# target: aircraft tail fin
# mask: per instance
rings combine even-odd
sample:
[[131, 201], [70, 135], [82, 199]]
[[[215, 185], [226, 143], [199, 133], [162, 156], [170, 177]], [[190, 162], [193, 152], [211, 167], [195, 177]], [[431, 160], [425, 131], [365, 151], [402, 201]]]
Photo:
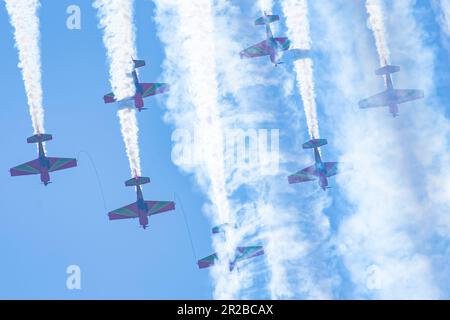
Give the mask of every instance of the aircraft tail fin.
[[28, 138], [27, 139], [27, 143], [37, 143], [41, 142], [48, 141], [52, 140], [52, 135], [50, 134], [36, 134]]
[[327, 144], [327, 139], [313, 139], [307, 142], [306, 142], [302, 145], [303, 149], [308, 149], [320, 147]]
[[255, 25], [264, 25], [269, 24], [276, 21], [279, 21], [279, 16], [277, 15], [264, 15], [264, 16], [259, 18], [255, 20]]
[[145, 66], [145, 60], [134, 60], [133, 58], [134, 67], [135, 69], [138, 68]]
[[136, 186], [145, 184], [150, 183], [150, 178], [146, 177], [141, 177], [137, 176], [134, 178], [130, 179], [125, 182], [125, 186]]
[[391, 74], [400, 71], [400, 67], [399, 66], [387, 65], [385, 66], [380, 68], [375, 71], [375, 74], [378, 75], [383, 76], [381, 75]]

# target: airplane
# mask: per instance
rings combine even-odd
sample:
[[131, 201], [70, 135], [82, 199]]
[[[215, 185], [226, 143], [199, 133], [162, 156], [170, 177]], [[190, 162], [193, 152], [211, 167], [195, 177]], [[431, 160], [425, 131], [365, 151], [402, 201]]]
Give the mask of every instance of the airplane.
[[264, 11], [264, 16], [259, 18], [255, 21], [255, 25], [266, 25], [266, 40], [252, 46], [240, 52], [240, 58], [250, 58], [269, 55], [272, 63], [276, 66], [282, 63], [280, 60], [282, 55], [282, 52], [289, 49], [291, 42], [288, 38], [284, 37], [274, 37], [269, 24], [275, 21], [279, 21], [279, 15], [268, 15]]
[[376, 70], [375, 74], [381, 76], [385, 75], [386, 79], [386, 90], [380, 93], [366, 99], [359, 101], [359, 107], [363, 109], [388, 106], [389, 107], [389, 111], [392, 115], [394, 117], [398, 116], [398, 104], [418, 99], [424, 98], [424, 93], [422, 90], [408, 89], [394, 89], [391, 77], [391, 74], [400, 71], [400, 66], [386, 65], [385, 66]]
[[[127, 98], [118, 102], [134, 101], [134, 105], [136, 109], [140, 112], [148, 108], [144, 108], [144, 103], [143, 98], [144, 98], [169, 91], [170, 87], [168, 83], [140, 83], [136, 70], [138, 68], [145, 66], [145, 60], [134, 60], [133, 58], [134, 68], [132, 74], [133, 80], [135, 87], [135, 96]], [[117, 101], [113, 93], [107, 93], [103, 98], [105, 103], [113, 103]]]
[[[231, 273], [233, 271], [237, 263], [243, 260], [248, 259], [265, 254], [262, 246], [245, 246], [243, 247], [237, 247], [235, 251], [233, 260], [229, 262], [229, 269]], [[213, 266], [218, 259], [217, 253], [208, 256], [199, 260], [198, 260], [197, 264], [200, 269], [207, 268]], [[220, 225], [212, 228], [212, 233], [215, 234], [221, 233], [225, 233], [226, 229], [233, 226], [231, 224], [227, 223]]]
[[38, 143], [38, 158], [15, 167], [10, 169], [11, 176], [31, 175], [36, 174], [40, 174], [40, 178], [42, 183], [46, 186], [50, 183], [50, 179], [49, 172], [53, 172], [70, 168], [77, 166], [77, 160], [73, 158], [69, 158], [47, 157], [44, 150], [43, 142], [52, 140], [52, 135], [48, 134], [39, 134], [39, 133], [27, 138], [27, 143]]
[[175, 209], [175, 203], [171, 201], [145, 201], [143, 197], [142, 190], [140, 186], [144, 184], [150, 183], [150, 178], [146, 177], [142, 177], [135, 175], [135, 177], [126, 181], [124, 186], [136, 186], [137, 198], [136, 202], [134, 202], [128, 205], [115, 210], [108, 213], [109, 220], [128, 219], [133, 218], [139, 218], [140, 226], [145, 230], [148, 226], [148, 216], [149, 216], [168, 211]]
[[326, 178], [336, 175], [338, 172], [338, 162], [322, 162], [320, 154], [318, 150], [319, 147], [327, 144], [327, 139], [314, 139], [313, 139], [303, 144], [303, 149], [314, 149], [315, 164], [299, 171], [292, 175], [288, 176], [288, 180], [289, 184], [292, 184], [301, 182], [312, 181], [318, 179], [319, 185], [323, 190], [328, 189], [328, 179]]

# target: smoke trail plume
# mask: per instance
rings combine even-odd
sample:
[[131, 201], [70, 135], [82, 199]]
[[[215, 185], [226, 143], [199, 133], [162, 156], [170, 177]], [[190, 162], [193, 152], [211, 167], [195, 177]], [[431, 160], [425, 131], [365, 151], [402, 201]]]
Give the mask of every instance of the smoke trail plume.
[[[302, 99], [308, 128], [310, 137], [319, 138], [319, 130], [315, 98], [315, 89], [313, 75], [313, 61], [309, 58], [294, 61], [294, 66], [297, 77], [297, 85]], [[310, 29], [308, 15], [308, 6], [306, 0], [287, 0], [283, 2], [283, 11], [286, 18], [286, 24], [288, 28], [288, 37], [291, 39], [293, 47], [298, 49], [309, 50], [311, 49]]]
[[[135, 94], [135, 89], [131, 75], [133, 68], [132, 57], [136, 57], [134, 25], [133, 24], [133, 0], [97, 0], [92, 4], [98, 11], [99, 25], [103, 30], [103, 41], [106, 48], [110, 64], [110, 83], [114, 94], [119, 101], [130, 97]], [[138, 127], [134, 107], [130, 101], [130, 106], [118, 111], [118, 116], [120, 120], [122, 136], [125, 144], [130, 166], [132, 176], [141, 174], [138, 138]]]
[[258, 3], [258, 8], [261, 12], [265, 12], [270, 13], [273, 6], [273, 0], [259, 0]]
[[436, 0], [438, 4], [441, 11], [441, 15], [439, 21], [441, 27], [448, 37], [450, 37], [450, 2], [449, 2], [445, 0]]
[[[156, 0], [157, 14], [156, 18], [160, 31], [160, 36], [166, 47], [166, 65], [169, 79], [173, 79], [176, 94], [170, 94], [168, 104], [170, 117], [178, 128], [183, 128], [197, 133], [195, 144], [201, 148], [201, 161], [183, 169], [194, 172], [198, 182], [208, 195], [210, 202], [206, 209], [215, 223], [221, 223], [233, 221], [230, 211], [230, 205], [227, 195], [224, 171], [223, 132], [218, 101], [218, 87], [216, 75], [215, 49], [213, 39], [213, 27], [211, 0], [198, 0], [187, 2], [168, 0]], [[219, 286], [228, 286], [227, 265], [219, 266], [221, 274], [214, 277]], [[231, 252], [232, 244], [228, 246], [220, 239], [213, 244], [219, 254], [226, 252]], [[228, 292], [225, 297], [232, 297], [234, 292]], [[184, 79], [180, 81], [180, 73]]]
[[124, 139], [127, 154], [129, 159], [132, 176], [133, 174], [141, 175], [140, 160], [139, 156], [138, 133], [138, 126], [136, 116], [136, 110], [133, 108], [126, 108], [118, 111], [118, 116], [120, 120], [121, 130], [122, 135]]
[[368, 22], [371, 30], [372, 30], [375, 38], [376, 46], [379, 58], [380, 67], [389, 63], [389, 51], [386, 40], [386, 35], [384, 23], [384, 16], [383, 12], [382, 3], [378, 0], [366, 0], [366, 9], [369, 16]]
[[39, 20], [37, 14], [39, 4], [39, 0], [5, 0], [7, 10], [10, 17], [11, 24], [14, 28], [14, 35], [19, 55], [19, 68], [21, 68], [33, 127], [35, 133], [44, 133], [44, 112], [42, 104], [41, 67], [39, 41], [40, 37], [39, 26]]

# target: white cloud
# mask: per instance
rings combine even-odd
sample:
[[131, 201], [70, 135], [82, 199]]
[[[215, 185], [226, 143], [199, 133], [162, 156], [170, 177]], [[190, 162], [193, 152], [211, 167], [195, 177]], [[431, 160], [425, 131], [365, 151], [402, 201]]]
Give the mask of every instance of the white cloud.
[[[416, 182], [427, 183], [428, 172], [433, 172], [431, 167], [424, 170], [419, 155], [429, 152], [435, 156], [437, 151], [429, 148], [419, 149], [429, 133], [436, 134], [447, 126], [437, 128], [433, 118], [443, 118], [434, 111], [430, 111], [425, 100], [401, 105], [399, 118], [391, 119], [386, 109], [358, 110], [355, 106], [358, 100], [381, 89], [382, 80], [374, 75], [375, 64], [373, 37], [365, 27], [364, 18], [358, 8], [348, 5], [337, 8], [337, 4], [320, 2], [314, 5], [320, 22], [324, 24], [322, 28], [324, 38], [321, 46], [327, 45], [329, 70], [320, 76], [333, 82], [337, 87], [333, 90], [327, 89], [322, 98], [328, 115], [333, 118], [334, 145], [342, 155], [340, 161], [351, 165], [351, 173], [337, 176], [337, 180], [349, 203], [335, 240], [355, 287], [355, 292], [349, 295], [353, 298], [437, 298], [442, 293], [433, 275], [434, 264], [424, 245], [435, 232], [426, 222], [431, 208], [425, 205], [421, 188]], [[389, 34], [391, 55], [394, 63], [401, 65], [403, 72], [394, 75], [396, 87], [424, 88], [427, 95], [432, 94], [432, 55], [429, 49], [422, 44], [422, 32], [412, 15], [413, 1], [391, 2], [386, 30]], [[369, 267], [378, 266], [381, 279], [381, 288], [372, 291], [367, 284]], [[433, 211], [439, 209], [432, 204]], [[352, 29], [352, 37], [347, 35]]]

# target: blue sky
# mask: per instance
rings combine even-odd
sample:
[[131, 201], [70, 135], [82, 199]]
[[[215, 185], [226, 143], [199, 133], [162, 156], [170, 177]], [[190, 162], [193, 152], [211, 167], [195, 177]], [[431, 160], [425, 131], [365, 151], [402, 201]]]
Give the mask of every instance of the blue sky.
[[[47, 146], [49, 156], [78, 157], [80, 165], [76, 169], [52, 175], [53, 183], [46, 188], [40, 185], [38, 177], [10, 179], [8, 168], [36, 157], [34, 145], [27, 145], [26, 138], [32, 134], [31, 124], [11, 29], [4, 6], [1, 11], [2, 80], [6, 107], [1, 110], [5, 131], [12, 134], [2, 138], [3, 153], [11, 156], [2, 158], [2, 212], [7, 212], [1, 225], [1, 247], [5, 263], [2, 269], [0, 297], [8, 298], [211, 298], [211, 287], [207, 273], [196, 269], [181, 212], [178, 210], [151, 220], [150, 232], [143, 232], [135, 221], [112, 223], [107, 218], [107, 211], [135, 201], [135, 190], [124, 187], [124, 181], [129, 178], [129, 168], [114, 106], [103, 104], [102, 95], [110, 91], [105, 52], [97, 25], [96, 13], [88, 1], [76, 2], [82, 9], [82, 30], [68, 30], [65, 25], [67, 16], [66, 9], [74, 1], [61, 1], [49, 4], [43, 3], [40, 10], [42, 67], [46, 130], [54, 135], [54, 141]], [[147, 199], [173, 200], [175, 191], [182, 200], [184, 208], [188, 214], [199, 253], [206, 255], [210, 253], [208, 220], [200, 213], [203, 197], [188, 176], [182, 175], [171, 162], [170, 128], [161, 121], [165, 105], [154, 99], [146, 103], [152, 107], [139, 115], [143, 172], [152, 179], [152, 184], [146, 187], [144, 192]], [[136, 8], [137, 42], [142, 58], [147, 60], [147, 67], [141, 71], [142, 80], [155, 81], [161, 72], [160, 65], [163, 58], [151, 18], [152, 3], [139, 1]], [[70, 291], [66, 289], [66, 267], [72, 264], [79, 265], [82, 271], [82, 291]], [[105, 209], [93, 167], [82, 150], [89, 153], [99, 174], [106, 202]]]
[[[331, 180], [332, 188], [323, 193], [315, 183], [287, 186], [286, 175], [313, 163], [312, 153], [301, 150], [301, 144], [309, 137], [292, 61], [286, 56], [286, 64], [274, 68], [267, 59], [239, 60], [238, 51], [264, 39], [264, 30], [253, 25], [254, 19], [260, 16], [258, 5], [251, 1], [215, 1], [213, 42], [215, 47], [218, 111], [225, 127], [280, 129], [280, 172], [263, 177], [246, 171], [227, 184], [231, 209], [244, 229], [238, 238], [248, 244], [262, 243], [267, 249], [267, 256], [243, 265], [240, 277], [197, 269], [181, 209], [182, 205], [188, 219], [197, 258], [208, 255], [221, 246], [220, 240], [211, 241], [210, 229], [219, 219], [211, 205], [210, 183], [203, 181], [205, 172], [197, 167], [178, 166], [171, 161], [172, 133], [175, 129], [193, 127], [189, 111], [199, 106], [188, 90], [198, 74], [189, 68], [190, 57], [184, 57], [182, 49], [189, 37], [176, 27], [177, 17], [163, 1], [135, 0], [136, 45], [140, 59], [145, 59], [148, 65], [140, 70], [141, 81], [169, 81], [173, 89], [169, 94], [145, 100], [150, 109], [138, 115], [142, 173], [153, 181], [143, 189], [147, 200], [173, 200], [175, 192], [178, 198], [176, 211], [150, 218], [150, 228], [143, 232], [136, 220], [108, 221], [107, 212], [135, 201], [134, 189], [123, 186], [130, 172], [115, 107], [103, 104], [102, 95], [110, 92], [109, 67], [95, 10], [88, 0], [43, 1], [40, 9], [42, 77], [46, 132], [53, 134], [54, 140], [47, 144], [48, 156], [77, 157], [79, 164], [77, 168], [51, 174], [53, 183], [44, 189], [37, 176], [10, 178], [8, 168], [35, 158], [36, 150], [25, 139], [33, 133], [11, 25], [3, 3], [0, 12], [0, 94], [4, 99], [0, 114], [4, 134], [0, 136], [3, 153], [0, 162], [1, 201], [0, 248], [3, 257], [0, 269], [0, 298], [77, 299], [121, 298], [128, 299], [207, 299], [224, 296], [223, 279], [229, 279], [233, 298], [407, 298], [411, 297], [448, 298], [450, 273], [443, 270], [450, 241], [447, 229], [448, 183], [433, 197], [437, 172], [444, 179], [450, 175], [446, 161], [448, 154], [449, 53], [444, 32], [437, 19], [441, 8], [426, 1], [409, 1], [386, 7], [386, 27], [392, 64], [402, 65], [402, 72], [393, 76], [399, 87], [424, 88], [427, 99], [400, 107], [400, 119], [391, 119], [387, 110], [358, 110], [357, 101], [382, 90], [383, 81], [374, 75], [378, 60], [373, 35], [366, 25], [367, 16], [363, 0], [340, 6], [326, 1], [308, 1], [318, 118], [321, 136], [330, 140], [321, 152], [326, 161], [338, 160], [351, 166], [339, 178]], [[81, 267], [81, 290], [67, 290], [66, 285], [66, 267], [74, 264]], [[73, 4], [81, 7], [81, 30], [66, 29], [66, 8]], [[367, 282], [374, 267], [384, 276], [383, 288], [368, 290]], [[274, 1], [272, 11], [280, 15], [280, 23], [274, 26], [277, 34], [287, 34], [281, 1]], [[367, 168], [364, 164], [377, 164], [380, 168]], [[405, 209], [397, 218], [391, 212]], [[403, 247], [391, 244], [397, 241], [408, 244]], [[421, 265], [422, 269], [408, 269], [412, 265]], [[422, 161], [420, 152], [430, 155]], [[412, 295], [411, 288], [423, 294]]]

